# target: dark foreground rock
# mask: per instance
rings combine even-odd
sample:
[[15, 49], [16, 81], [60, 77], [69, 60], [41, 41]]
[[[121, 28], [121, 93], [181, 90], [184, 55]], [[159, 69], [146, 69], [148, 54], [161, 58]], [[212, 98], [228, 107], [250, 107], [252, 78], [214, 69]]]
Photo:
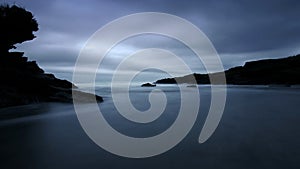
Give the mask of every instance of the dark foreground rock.
[[[4, 107], [20, 105], [42, 102], [73, 102], [72, 93], [72, 89], [76, 89], [77, 87], [69, 81], [56, 78], [53, 74], [47, 74], [37, 65], [35, 61], [30, 61], [25, 57], [23, 57], [23, 53], [17, 52], [11, 52], [13, 53], [2, 54], [0, 57], [0, 107]], [[76, 99], [87, 102], [96, 97], [96, 100], [100, 102], [104, 100], [99, 96], [95, 96], [91, 94], [78, 91], [73, 92], [78, 96]]]
[[[292, 56], [284, 58], [278, 59], [268, 59], [256, 61], [246, 62], [244, 66], [235, 67], [225, 71], [226, 78], [227, 84], [244, 85], [281, 85], [285, 86], [298, 85], [300, 84], [300, 55], [295, 55], [297, 56]], [[195, 73], [186, 76], [180, 77], [161, 79], [154, 82], [157, 84], [164, 84], [187, 83], [193, 83], [192, 79], [195, 78], [198, 84], [210, 84], [209, 75], [207, 74], [199, 74]], [[219, 76], [221, 72], [215, 73], [210, 74], [210, 76]]]

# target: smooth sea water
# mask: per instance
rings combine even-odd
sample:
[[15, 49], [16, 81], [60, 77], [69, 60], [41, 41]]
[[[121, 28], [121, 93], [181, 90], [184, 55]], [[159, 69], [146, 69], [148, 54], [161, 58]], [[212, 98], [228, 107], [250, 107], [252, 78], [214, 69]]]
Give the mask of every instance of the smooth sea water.
[[[220, 169], [224, 168], [253, 169], [260, 168], [285, 169], [300, 168], [300, 89], [295, 88], [256, 86], [249, 87], [245, 86], [228, 86], [226, 106], [223, 116], [219, 125], [212, 137], [203, 144], [198, 144], [198, 138], [206, 117], [210, 104], [210, 86], [199, 86], [201, 98], [200, 108], [196, 123], [188, 135], [174, 148], [160, 155], [148, 158], [132, 159], [114, 155], [97, 146], [85, 133], [79, 123], [72, 104], [46, 103], [0, 109], [0, 169], [24, 169], [28, 168], [33, 169], [79, 169], [83, 168], [94, 169], [107, 169], [114, 168], [133, 169], [137, 168], [150, 169], [171, 168], [169, 169], [196, 168], [201, 168], [205, 169], [214, 168]], [[148, 137], [156, 135], [167, 129], [175, 121], [180, 105], [180, 94], [177, 86], [157, 86], [167, 94], [168, 104], [162, 116], [148, 124], [138, 124], [127, 120], [119, 114], [113, 104], [109, 88], [99, 87], [96, 92], [105, 98], [99, 106], [105, 118], [118, 132], [134, 137]], [[149, 109], [148, 94], [153, 88], [132, 87], [130, 93], [131, 101], [136, 108], [142, 111]], [[192, 92], [188, 89], [184, 92]], [[12, 114], [11, 118], [8, 114]]]

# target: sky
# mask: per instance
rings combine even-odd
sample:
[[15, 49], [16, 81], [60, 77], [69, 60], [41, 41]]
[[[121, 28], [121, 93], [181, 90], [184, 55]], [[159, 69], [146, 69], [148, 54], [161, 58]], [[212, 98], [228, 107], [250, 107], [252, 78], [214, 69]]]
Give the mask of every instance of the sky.
[[[48, 72], [53, 73], [59, 77], [71, 80], [72, 71], [79, 53], [81, 49], [92, 34], [106, 24], [118, 18], [123, 16], [140, 12], [162, 12], [182, 17], [197, 26], [207, 36], [214, 46], [222, 61], [224, 68], [227, 69], [236, 66], [242, 65], [247, 61], [270, 58], [278, 58], [293, 55], [300, 53], [300, 1], [294, 0], [254, 0], [250, 1], [246, 0], [209, 0], [205, 1], [201, 0], [188, 1], [178, 0], [151, 0], [147, 1], [135, 0], [55, 0], [48, 1], [34, 0], [6, 0], [2, 3], [16, 4], [27, 9], [33, 13], [39, 24], [39, 31], [34, 34], [38, 37], [34, 40], [18, 45], [17, 51], [24, 51], [26, 56], [31, 60], [36, 60], [39, 65]], [[139, 49], [150, 48], [163, 48], [181, 56], [188, 64], [194, 72], [205, 73], [205, 70], [201, 62], [195, 60], [195, 55], [179, 42], [170, 38], [154, 35], [146, 35], [127, 39], [112, 49], [103, 62], [104, 67], [100, 78], [112, 73], [120, 61], [129, 54]], [[153, 80], [162, 77], [161, 71], [153, 71], [148, 75], [153, 77], [147, 80]], [[153, 26], [156, 23], [148, 23]]]

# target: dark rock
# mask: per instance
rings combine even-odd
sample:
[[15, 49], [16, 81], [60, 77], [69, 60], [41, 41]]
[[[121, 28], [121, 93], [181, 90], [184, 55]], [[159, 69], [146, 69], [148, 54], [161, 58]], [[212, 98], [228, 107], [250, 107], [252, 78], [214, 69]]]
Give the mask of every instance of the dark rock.
[[142, 87], [155, 87], [156, 85], [157, 84], [145, 83], [140, 86]]
[[[28, 61], [27, 57], [22, 57], [24, 53], [16, 52], [4, 54], [0, 56], [0, 107], [4, 107], [20, 105], [42, 102], [73, 102], [72, 91], [77, 89], [77, 87], [69, 81], [56, 78], [53, 74], [47, 74], [39, 67], [35, 61]], [[95, 96], [92, 94], [77, 91], [73, 93], [78, 93], [83, 100], [89, 101], [93, 98], [100, 102], [104, 100], [99, 96]]]
[[[244, 66], [235, 67], [225, 71], [226, 79], [227, 84], [246, 85], [283, 85], [288, 86], [300, 84], [300, 54], [295, 56], [291, 56], [286, 58], [276, 59], [270, 59], [248, 62], [246, 62]], [[197, 84], [210, 84], [209, 76], [219, 76], [220, 72], [209, 74], [198, 74], [196, 73], [181, 77], [169, 78], [157, 80], [155, 83], [158, 84], [166, 84], [187, 83], [191, 83], [193, 78], [197, 80]], [[220, 84], [223, 82], [216, 82], [216, 84]]]

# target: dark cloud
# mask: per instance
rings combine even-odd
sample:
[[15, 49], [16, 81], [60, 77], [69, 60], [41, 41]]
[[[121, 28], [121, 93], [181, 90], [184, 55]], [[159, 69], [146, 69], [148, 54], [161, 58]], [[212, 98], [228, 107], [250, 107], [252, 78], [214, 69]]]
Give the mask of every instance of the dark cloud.
[[[300, 37], [300, 9], [299, 11], [300, 1], [294, 0], [254, 0], [250, 1], [244, 0], [235, 1], [231, 0], [209, 0], [205, 1], [197, 0], [192, 1], [172, 0], [154, 0], [150, 1], [132, 0], [99, 1], [97, 0], [75, 0], [71, 2], [66, 0], [40, 1], [41, 0], [22, 1], [15, 0], [10, 3], [15, 3], [20, 5], [33, 12], [40, 25], [40, 30], [37, 34], [38, 38], [33, 42], [20, 45], [19, 50], [24, 50], [31, 59], [37, 60], [42, 66], [49, 67], [53, 65], [64, 65], [73, 66], [80, 49], [91, 34], [107, 23], [119, 17], [138, 12], [163, 12], [177, 15], [188, 20], [200, 28], [210, 39], [219, 53], [226, 68], [242, 64], [246, 61], [262, 58], [273, 58], [299, 53]], [[169, 44], [165, 47], [180, 50], [178, 45], [164, 41], [160, 44]], [[134, 45], [141, 44], [137, 41], [128, 44]], [[150, 42], [144, 46], [152, 46]], [[156, 23], [148, 23], [155, 26]]]

